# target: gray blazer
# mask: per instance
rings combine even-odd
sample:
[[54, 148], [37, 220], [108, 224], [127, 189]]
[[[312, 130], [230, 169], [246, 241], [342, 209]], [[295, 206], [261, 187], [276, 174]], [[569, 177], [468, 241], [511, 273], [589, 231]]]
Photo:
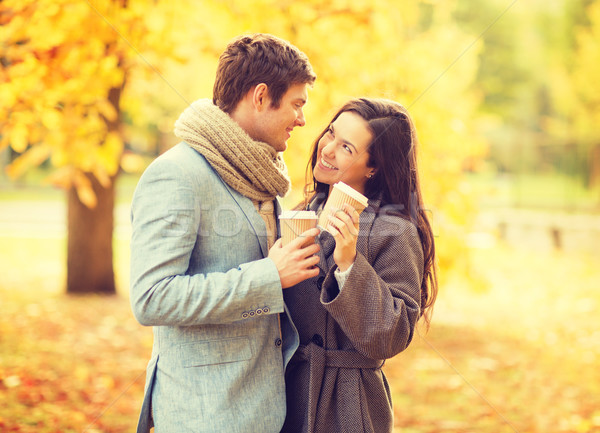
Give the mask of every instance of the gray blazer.
[[137, 432], [147, 432], [154, 424], [156, 433], [181, 432], [280, 432], [285, 416], [284, 368], [299, 344], [298, 334], [285, 309], [281, 284], [274, 262], [268, 258], [266, 227], [251, 201], [226, 185], [202, 156], [182, 142], [153, 161], [141, 177], [132, 201], [131, 280], [131, 305], [136, 318], [142, 325], [153, 326], [154, 340], [152, 356], [148, 365], [145, 393]]

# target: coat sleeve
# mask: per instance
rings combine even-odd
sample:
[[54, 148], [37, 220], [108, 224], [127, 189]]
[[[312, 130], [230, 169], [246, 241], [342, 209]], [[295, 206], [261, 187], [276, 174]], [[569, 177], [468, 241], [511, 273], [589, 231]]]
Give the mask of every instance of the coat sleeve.
[[[187, 274], [191, 256], [201, 228], [202, 192], [182, 166], [172, 161], [157, 160], [148, 168], [139, 181], [132, 203], [131, 273], [130, 278], [131, 305], [136, 318], [142, 325], [153, 326], [169, 325], [176, 326], [228, 323], [243, 319], [249, 310], [254, 312], [261, 306], [261, 314], [273, 314], [283, 312], [283, 298], [280, 280], [274, 262], [267, 258], [241, 264], [225, 272]], [[225, 254], [225, 251], [215, 251], [215, 254]]]
[[330, 269], [323, 284], [321, 295], [321, 302], [351, 341], [357, 350], [366, 356], [375, 359], [387, 359], [406, 349], [412, 339], [415, 326], [420, 316], [420, 293], [423, 274], [423, 252], [416, 227], [410, 222], [394, 217], [397, 221], [393, 224], [376, 217], [369, 238], [368, 255], [372, 264], [359, 252], [345, 284], [340, 291], [333, 275], [336, 266]]

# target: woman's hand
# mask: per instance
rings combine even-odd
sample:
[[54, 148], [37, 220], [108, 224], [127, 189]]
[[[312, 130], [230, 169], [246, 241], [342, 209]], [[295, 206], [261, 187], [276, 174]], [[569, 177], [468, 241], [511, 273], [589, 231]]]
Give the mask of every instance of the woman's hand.
[[334, 237], [336, 244], [333, 255], [335, 263], [342, 272], [347, 270], [354, 262], [356, 257], [356, 246], [359, 230], [359, 215], [355, 208], [348, 204], [344, 204], [341, 210], [337, 210], [328, 216], [328, 224], [327, 229]]

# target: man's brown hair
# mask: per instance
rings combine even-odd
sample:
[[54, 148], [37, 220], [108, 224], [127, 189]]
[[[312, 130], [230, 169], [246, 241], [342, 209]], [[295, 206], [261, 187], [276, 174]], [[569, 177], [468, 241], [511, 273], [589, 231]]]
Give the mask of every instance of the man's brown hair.
[[306, 55], [290, 43], [274, 36], [267, 34], [254, 34], [240, 36], [230, 42], [220, 57], [213, 92], [213, 103], [227, 113], [231, 113], [243, 97], [252, 87], [262, 83], [267, 85], [268, 93], [274, 108], [278, 108], [282, 97], [291, 85], [304, 83], [312, 86], [316, 78], [308, 59]]

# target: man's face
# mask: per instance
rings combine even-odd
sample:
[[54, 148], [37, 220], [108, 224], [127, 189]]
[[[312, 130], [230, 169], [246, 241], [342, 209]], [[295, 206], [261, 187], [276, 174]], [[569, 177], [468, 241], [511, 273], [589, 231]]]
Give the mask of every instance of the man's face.
[[256, 121], [253, 138], [271, 145], [276, 151], [283, 152], [287, 147], [287, 141], [291, 135], [291, 131], [297, 126], [305, 126], [305, 121], [302, 107], [306, 104], [308, 96], [308, 84], [296, 84], [291, 86], [281, 98], [279, 108], [272, 107], [270, 98], [268, 98], [267, 109], [260, 112], [256, 119]]

